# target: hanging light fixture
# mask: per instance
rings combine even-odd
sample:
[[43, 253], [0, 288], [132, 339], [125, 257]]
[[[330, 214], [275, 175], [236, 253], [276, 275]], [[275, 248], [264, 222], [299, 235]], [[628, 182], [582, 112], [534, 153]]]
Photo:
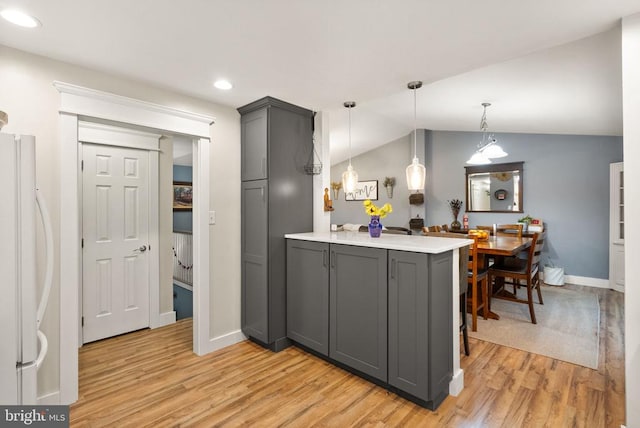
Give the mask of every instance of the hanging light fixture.
[[422, 81], [412, 81], [407, 84], [407, 88], [413, 90], [414, 96], [414, 156], [411, 164], [406, 169], [406, 178], [409, 191], [421, 191], [424, 189], [426, 173], [426, 169], [424, 165], [420, 164], [417, 155], [417, 118], [416, 120], [417, 113], [416, 92], [422, 85]]
[[501, 158], [508, 155], [496, 142], [496, 140], [493, 135], [488, 133], [488, 126], [486, 116], [486, 108], [492, 105], [486, 102], [481, 104], [483, 107], [483, 114], [481, 120], [480, 127], [482, 131], [482, 140], [478, 145], [476, 151], [466, 163], [469, 164], [475, 165], [490, 164], [492, 158]]
[[347, 169], [342, 175], [342, 179], [343, 187], [345, 194], [355, 191], [358, 180], [358, 176], [357, 172], [353, 168], [351, 162], [351, 109], [356, 106], [356, 102], [352, 101], [348, 101], [343, 104], [349, 111], [349, 164]]

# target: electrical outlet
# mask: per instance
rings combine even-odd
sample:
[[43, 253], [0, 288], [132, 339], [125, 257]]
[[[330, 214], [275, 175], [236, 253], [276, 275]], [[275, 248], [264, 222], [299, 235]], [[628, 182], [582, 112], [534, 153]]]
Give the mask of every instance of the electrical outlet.
[[209, 211], [209, 225], [215, 225], [215, 211]]

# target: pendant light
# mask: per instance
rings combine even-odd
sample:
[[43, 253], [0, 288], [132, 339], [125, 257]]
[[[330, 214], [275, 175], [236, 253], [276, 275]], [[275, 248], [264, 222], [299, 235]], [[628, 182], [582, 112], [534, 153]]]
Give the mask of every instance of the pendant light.
[[343, 104], [345, 108], [347, 108], [349, 112], [349, 164], [347, 169], [342, 175], [342, 179], [343, 187], [345, 194], [354, 192], [356, 188], [358, 181], [358, 176], [357, 172], [353, 168], [351, 162], [351, 109], [356, 106], [356, 102], [352, 101], [348, 101]]
[[406, 169], [406, 178], [409, 191], [415, 191], [419, 192], [424, 189], [426, 173], [426, 169], [424, 165], [420, 164], [417, 155], [417, 118], [416, 120], [417, 113], [416, 92], [422, 85], [422, 81], [412, 81], [407, 84], [407, 88], [413, 90], [414, 96], [414, 156], [411, 164]]
[[476, 152], [472, 156], [466, 163], [469, 164], [475, 165], [490, 164], [492, 158], [501, 158], [509, 155], [496, 143], [496, 140], [493, 135], [488, 134], [488, 126], [486, 116], [486, 108], [492, 105], [486, 102], [481, 104], [483, 107], [483, 114], [481, 120], [480, 126], [483, 133], [481, 142], [478, 144]]

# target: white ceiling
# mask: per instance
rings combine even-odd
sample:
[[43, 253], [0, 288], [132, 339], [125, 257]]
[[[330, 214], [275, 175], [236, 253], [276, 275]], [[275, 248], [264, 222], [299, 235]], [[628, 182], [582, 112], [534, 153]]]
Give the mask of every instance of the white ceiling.
[[[413, 79], [426, 82], [418, 92], [418, 127], [445, 130], [478, 130], [482, 101], [493, 102], [487, 114], [490, 131], [621, 135], [621, 98], [619, 18], [640, 12], [640, 0], [542, 0], [534, 2], [487, 0], [481, 2], [420, 0], [389, 1], [381, 0], [271, 0], [135, 0], [0, 0], [0, 8], [15, 6], [36, 16], [44, 25], [36, 30], [25, 30], [0, 21], [0, 44], [118, 75], [139, 80], [235, 108], [267, 95], [330, 114], [332, 162], [345, 159], [347, 113], [341, 102], [352, 99], [359, 103], [352, 113], [353, 154], [409, 133], [413, 126], [412, 95], [405, 84]], [[234, 89], [225, 93], [212, 87], [212, 82], [223, 77], [234, 83]]]

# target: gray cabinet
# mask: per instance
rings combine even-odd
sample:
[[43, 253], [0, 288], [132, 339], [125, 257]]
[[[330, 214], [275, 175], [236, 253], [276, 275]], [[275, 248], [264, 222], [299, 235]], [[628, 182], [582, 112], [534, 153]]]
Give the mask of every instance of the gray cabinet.
[[242, 181], [265, 179], [268, 177], [267, 166], [267, 150], [268, 130], [267, 126], [268, 112], [265, 108], [259, 110], [250, 112], [243, 115], [241, 121], [241, 132], [242, 136], [241, 155], [241, 177]]
[[399, 390], [408, 393], [417, 398], [426, 406], [434, 410], [447, 395], [452, 373], [452, 289], [451, 285], [452, 271], [452, 252], [432, 255], [399, 251], [389, 251], [389, 297], [388, 350], [389, 364], [388, 383]]
[[293, 340], [325, 356], [329, 356], [329, 243], [324, 243], [294, 240], [287, 240], [287, 336]]
[[[453, 373], [453, 340], [452, 336], [453, 326], [452, 294], [453, 256], [452, 250], [445, 253], [430, 255], [428, 284], [429, 294], [428, 317], [430, 347], [428, 356], [429, 366], [429, 401], [433, 403], [431, 408], [435, 408], [448, 394], [449, 386]], [[456, 300], [460, 297], [456, 295]]]
[[305, 174], [304, 167], [312, 150], [312, 128], [313, 112], [271, 97], [266, 97], [238, 109], [241, 115], [242, 215], [241, 226], [242, 242], [241, 327], [245, 335], [276, 351], [283, 349], [289, 342], [286, 336], [286, 252], [284, 234], [310, 231], [313, 227], [312, 210], [312, 176]]
[[241, 220], [242, 234], [242, 271], [242, 296], [241, 319], [244, 333], [266, 343], [269, 341], [268, 328], [268, 240], [265, 231], [268, 227], [268, 212], [267, 208], [268, 190], [266, 179], [242, 183], [242, 202], [243, 212]]
[[337, 361], [368, 375], [386, 382], [387, 378], [387, 250], [383, 249], [342, 245], [331, 245], [330, 250], [331, 265], [330, 272], [330, 357]]
[[289, 239], [287, 243], [287, 333], [289, 338], [323, 355], [328, 355], [329, 360], [372, 378], [376, 382], [409, 399], [433, 410], [447, 397], [453, 372], [452, 251], [439, 254], [429, 254], [301, 240]]

